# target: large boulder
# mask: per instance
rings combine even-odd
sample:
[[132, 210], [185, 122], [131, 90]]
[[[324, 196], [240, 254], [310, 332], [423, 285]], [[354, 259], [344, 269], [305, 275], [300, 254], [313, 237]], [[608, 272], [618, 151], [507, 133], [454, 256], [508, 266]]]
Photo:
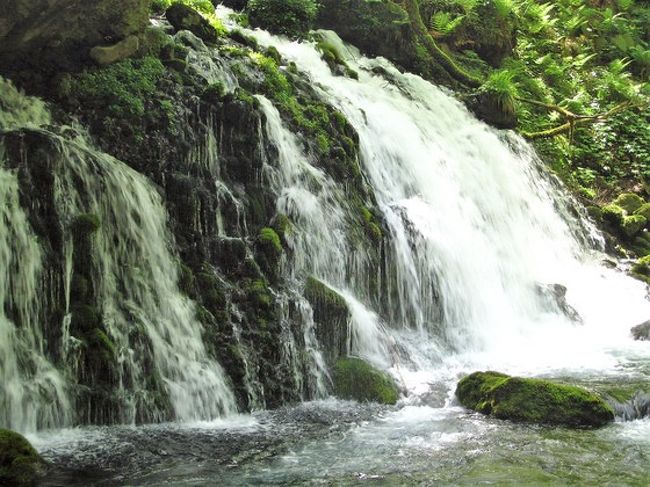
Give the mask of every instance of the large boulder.
[[0, 67], [3, 71], [16, 63], [43, 62], [63, 65], [86, 56], [91, 47], [107, 43], [114, 43], [144, 30], [148, 23], [148, 15], [150, 0], [98, 0], [91, 2], [83, 0], [6, 0], [0, 13]]
[[334, 393], [338, 398], [356, 400], [362, 402], [374, 402], [392, 405], [396, 403], [399, 398], [399, 390], [395, 382], [388, 374], [377, 369], [363, 360], [350, 357], [338, 360], [334, 368]]
[[498, 372], [476, 372], [464, 378], [457, 384], [456, 395], [462, 405], [470, 409], [499, 418], [520, 422], [577, 427], [601, 427], [614, 419], [614, 413], [611, 407], [600, 397], [580, 387], [562, 384], [540, 379], [512, 377]]
[[0, 485], [14, 486], [16, 487], [31, 486], [35, 485], [41, 473], [44, 463], [36, 451], [27, 440], [21, 435], [11, 430], [0, 429]]

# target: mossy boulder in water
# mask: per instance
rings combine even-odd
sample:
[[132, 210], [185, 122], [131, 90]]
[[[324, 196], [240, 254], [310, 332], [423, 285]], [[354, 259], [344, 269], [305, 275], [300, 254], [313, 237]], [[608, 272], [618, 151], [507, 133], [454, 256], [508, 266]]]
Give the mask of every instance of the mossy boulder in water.
[[513, 377], [497, 372], [476, 372], [459, 381], [456, 391], [456, 395], [463, 406], [481, 413], [512, 421], [575, 427], [600, 427], [613, 420], [614, 416], [612, 408], [600, 397], [580, 387], [555, 383], [547, 380]]
[[36, 451], [27, 440], [21, 435], [11, 430], [0, 429], [0, 485], [15, 486], [19, 487], [36, 485], [43, 464], [42, 460]]
[[396, 403], [399, 397], [399, 390], [393, 379], [387, 374], [377, 369], [363, 360], [350, 357], [337, 361], [334, 370], [334, 391], [336, 396], [345, 399], [351, 399], [363, 402], [374, 402], [392, 405]]

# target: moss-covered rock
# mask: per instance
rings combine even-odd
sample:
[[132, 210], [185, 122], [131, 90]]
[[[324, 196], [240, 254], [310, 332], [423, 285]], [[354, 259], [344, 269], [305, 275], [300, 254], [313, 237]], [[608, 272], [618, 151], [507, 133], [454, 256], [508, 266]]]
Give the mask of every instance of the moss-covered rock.
[[646, 226], [647, 222], [646, 218], [644, 216], [635, 214], [630, 216], [625, 216], [621, 224], [621, 228], [625, 236], [631, 239], [640, 233], [642, 229]]
[[167, 19], [176, 30], [188, 30], [207, 43], [216, 43], [219, 37], [219, 33], [211, 23], [198, 12], [192, 8], [181, 3], [174, 3], [166, 10], [165, 15]]
[[644, 204], [639, 207], [639, 208], [635, 210], [634, 214], [636, 215], [640, 215], [646, 218], [647, 221], [650, 222], [650, 203], [644, 203]]
[[644, 200], [639, 196], [633, 193], [623, 193], [616, 198], [613, 203], [623, 209], [629, 215], [633, 214], [637, 210], [644, 204]]
[[44, 463], [36, 451], [28, 441], [28, 440], [18, 433], [8, 430], [0, 429], [0, 485], [14, 486], [19, 487], [36, 485], [42, 467]]
[[617, 226], [621, 224], [625, 215], [624, 210], [619, 206], [615, 204], [609, 204], [602, 207], [601, 215], [604, 222], [611, 225]]
[[613, 420], [614, 416], [612, 408], [600, 397], [580, 387], [556, 383], [547, 380], [513, 377], [497, 372], [476, 372], [460, 380], [455, 393], [461, 404], [470, 409], [499, 418], [520, 422], [568, 426], [569, 427], [600, 427]]
[[632, 276], [633, 276], [649, 284], [650, 284], [650, 254], [638, 260], [632, 267], [631, 272]]
[[393, 379], [387, 374], [377, 369], [363, 360], [352, 357], [338, 360], [334, 368], [334, 392], [337, 397], [356, 400], [362, 402], [375, 402], [392, 405], [396, 403], [399, 398], [399, 390]]

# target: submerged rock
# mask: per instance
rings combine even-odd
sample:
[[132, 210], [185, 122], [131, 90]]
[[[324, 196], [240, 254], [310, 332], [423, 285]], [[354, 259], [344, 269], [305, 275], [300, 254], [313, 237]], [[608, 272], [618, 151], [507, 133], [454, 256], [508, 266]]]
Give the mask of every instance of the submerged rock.
[[36, 481], [40, 475], [43, 464], [43, 461], [29, 442], [20, 434], [10, 430], [0, 429], [0, 485], [7, 485], [19, 487], [36, 485]]
[[647, 321], [636, 326], [631, 329], [631, 334], [635, 340], [643, 341], [650, 340], [650, 320]]
[[512, 421], [565, 426], [570, 427], [600, 427], [614, 419], [614, 413], [611, 407], [600, 397], [580, 387], [555, 383], [547, 380], [513, 377], [497, 372], [476, 372], [462, 379], [457, 386], [456, 395], [463, 406], [481, 413]]
[[363, 360], [350, 357], [337, 361], [334, 370], [334, 391], [336, 396], [345, 399], [352, 399], [361, 402], [375, 402], [392, 405], [396, 403], [399, 397], [399, 390], [394, 380], [387, 374], [377, 369]]

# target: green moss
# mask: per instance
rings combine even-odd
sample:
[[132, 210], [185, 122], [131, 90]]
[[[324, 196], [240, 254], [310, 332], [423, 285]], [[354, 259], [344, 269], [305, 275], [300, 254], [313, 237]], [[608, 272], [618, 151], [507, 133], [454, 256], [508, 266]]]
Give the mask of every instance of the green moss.
[[138, 60], [129, 59], [101, 68], [85, 71], [68, 79], [62, 86], [59, 94], [73, 103], [106, 111], [107, 116], [124, 119], [139, 118], [145, 114], [145, 101], [153, 97], [157, 84], [164, 72], [164, 67], [159, 59], [148, 56]]
[[646, 282], [650, 283], [650, 255], [640, 258], [632, 267], [631, 271], [633, 276], [638, 278]]
[[372, 241], [376, 242], [380, 241], [383, 237], [383, 232], [373, 212], [365, 206], [361, 206], [360, 210], [365, 231], [368, 236]]
[[0, 485], [14, 486], [19, 487], [35, 485], [43, 461], [27, 439], [18, 433], [4, 429], [0, 429]]
[[396, 403], [399, 398], [399, 391], [393, 379], [387, 374], [377, 369], [361, 359], [355, 358], [345, 358], [337, 361], [334, 370], [334, 391], [336, 396], [345, 399], [351, 399], [363, 402], [375, 402], [392, 405]]
[[277, 253], [282, 253], [282, 245], [279, 236], [273, 228], [265, 227], [260, 231], [259, 240], [264, 247]]
[[556, 383], [545, 380], [512, 377], [496, 372], [476, 372], [462, 379], [458, 384], [456, 394], [461, 404], [484, 414], [491, 414], [498, 418], [521, 422], [561, 425], [572, 427], [599, 427], [613, 420], [614, 414], [610, 406], [596, 395], [580, 387]]
[[616, 198], [613, 203], [623, 209], [629, 215], [633, 214], [637, 210], [641, 207], [644, 203], [643, 199], [637, 195], [633, 193], [623, 193]]
[[292, 230], [293, 226], [288, 216], [284, 214], [278, 214], [274, 219], [273, 224], [273, 228], [277, 233], [281, 240], [286, 240], [290, 234]]
[[342, 314], [346, 317], [349, 313], [346, 301], [341, 295], [316, 278], [310, 276], [307, 280], [304, 293], [307, 300], [311, 302], [314, 307], [319, 307], [323, 310], [323, 315], [328, 315], [333, 316]]
[[255, 38], [247, 35], [239, 29], [233, 29], [228, 34], [231, 39], [253, 50], [259, 50], [259, 44]]
[[650, 203], [644, 203], [644, 204], [639, 207], [639, 208], [635, 210], [634, 214], [643, 216], [646, 220], [650, 222]]
[[632, 215], [630, 216], [625, 216], [622, 221], [621, 226], [623, 233], [629, 238], [636, 236], [645, 226], [647, 222], [646, 218], [641, 215]]
[[622, 224], [625, 213], [623, 209], [617, 205], [612, 203], [602, 207], [602, 218], [604, 222], [610, 225], [615, 226], [619, 226]]
[[208, 44], [215, 44], [221, 36], [225, 35], [226, 30], [221, 22], [214, 13], [214, 8], [210, 1], [202, 0], [184, 0], [181, 2], [173, 2], [171, 6], [166, 10], [165, 14], [168, 21], [173, 25], [176, 30], [188, 30]]
[[268, 284], [264, 279], [255, 279], [253, 280], [246, 280], [243, 286], [247, 294], [249, 300], [256, 308], [260, 308], [263, 310], [267, 310], [271, 307], [273, 300]]

